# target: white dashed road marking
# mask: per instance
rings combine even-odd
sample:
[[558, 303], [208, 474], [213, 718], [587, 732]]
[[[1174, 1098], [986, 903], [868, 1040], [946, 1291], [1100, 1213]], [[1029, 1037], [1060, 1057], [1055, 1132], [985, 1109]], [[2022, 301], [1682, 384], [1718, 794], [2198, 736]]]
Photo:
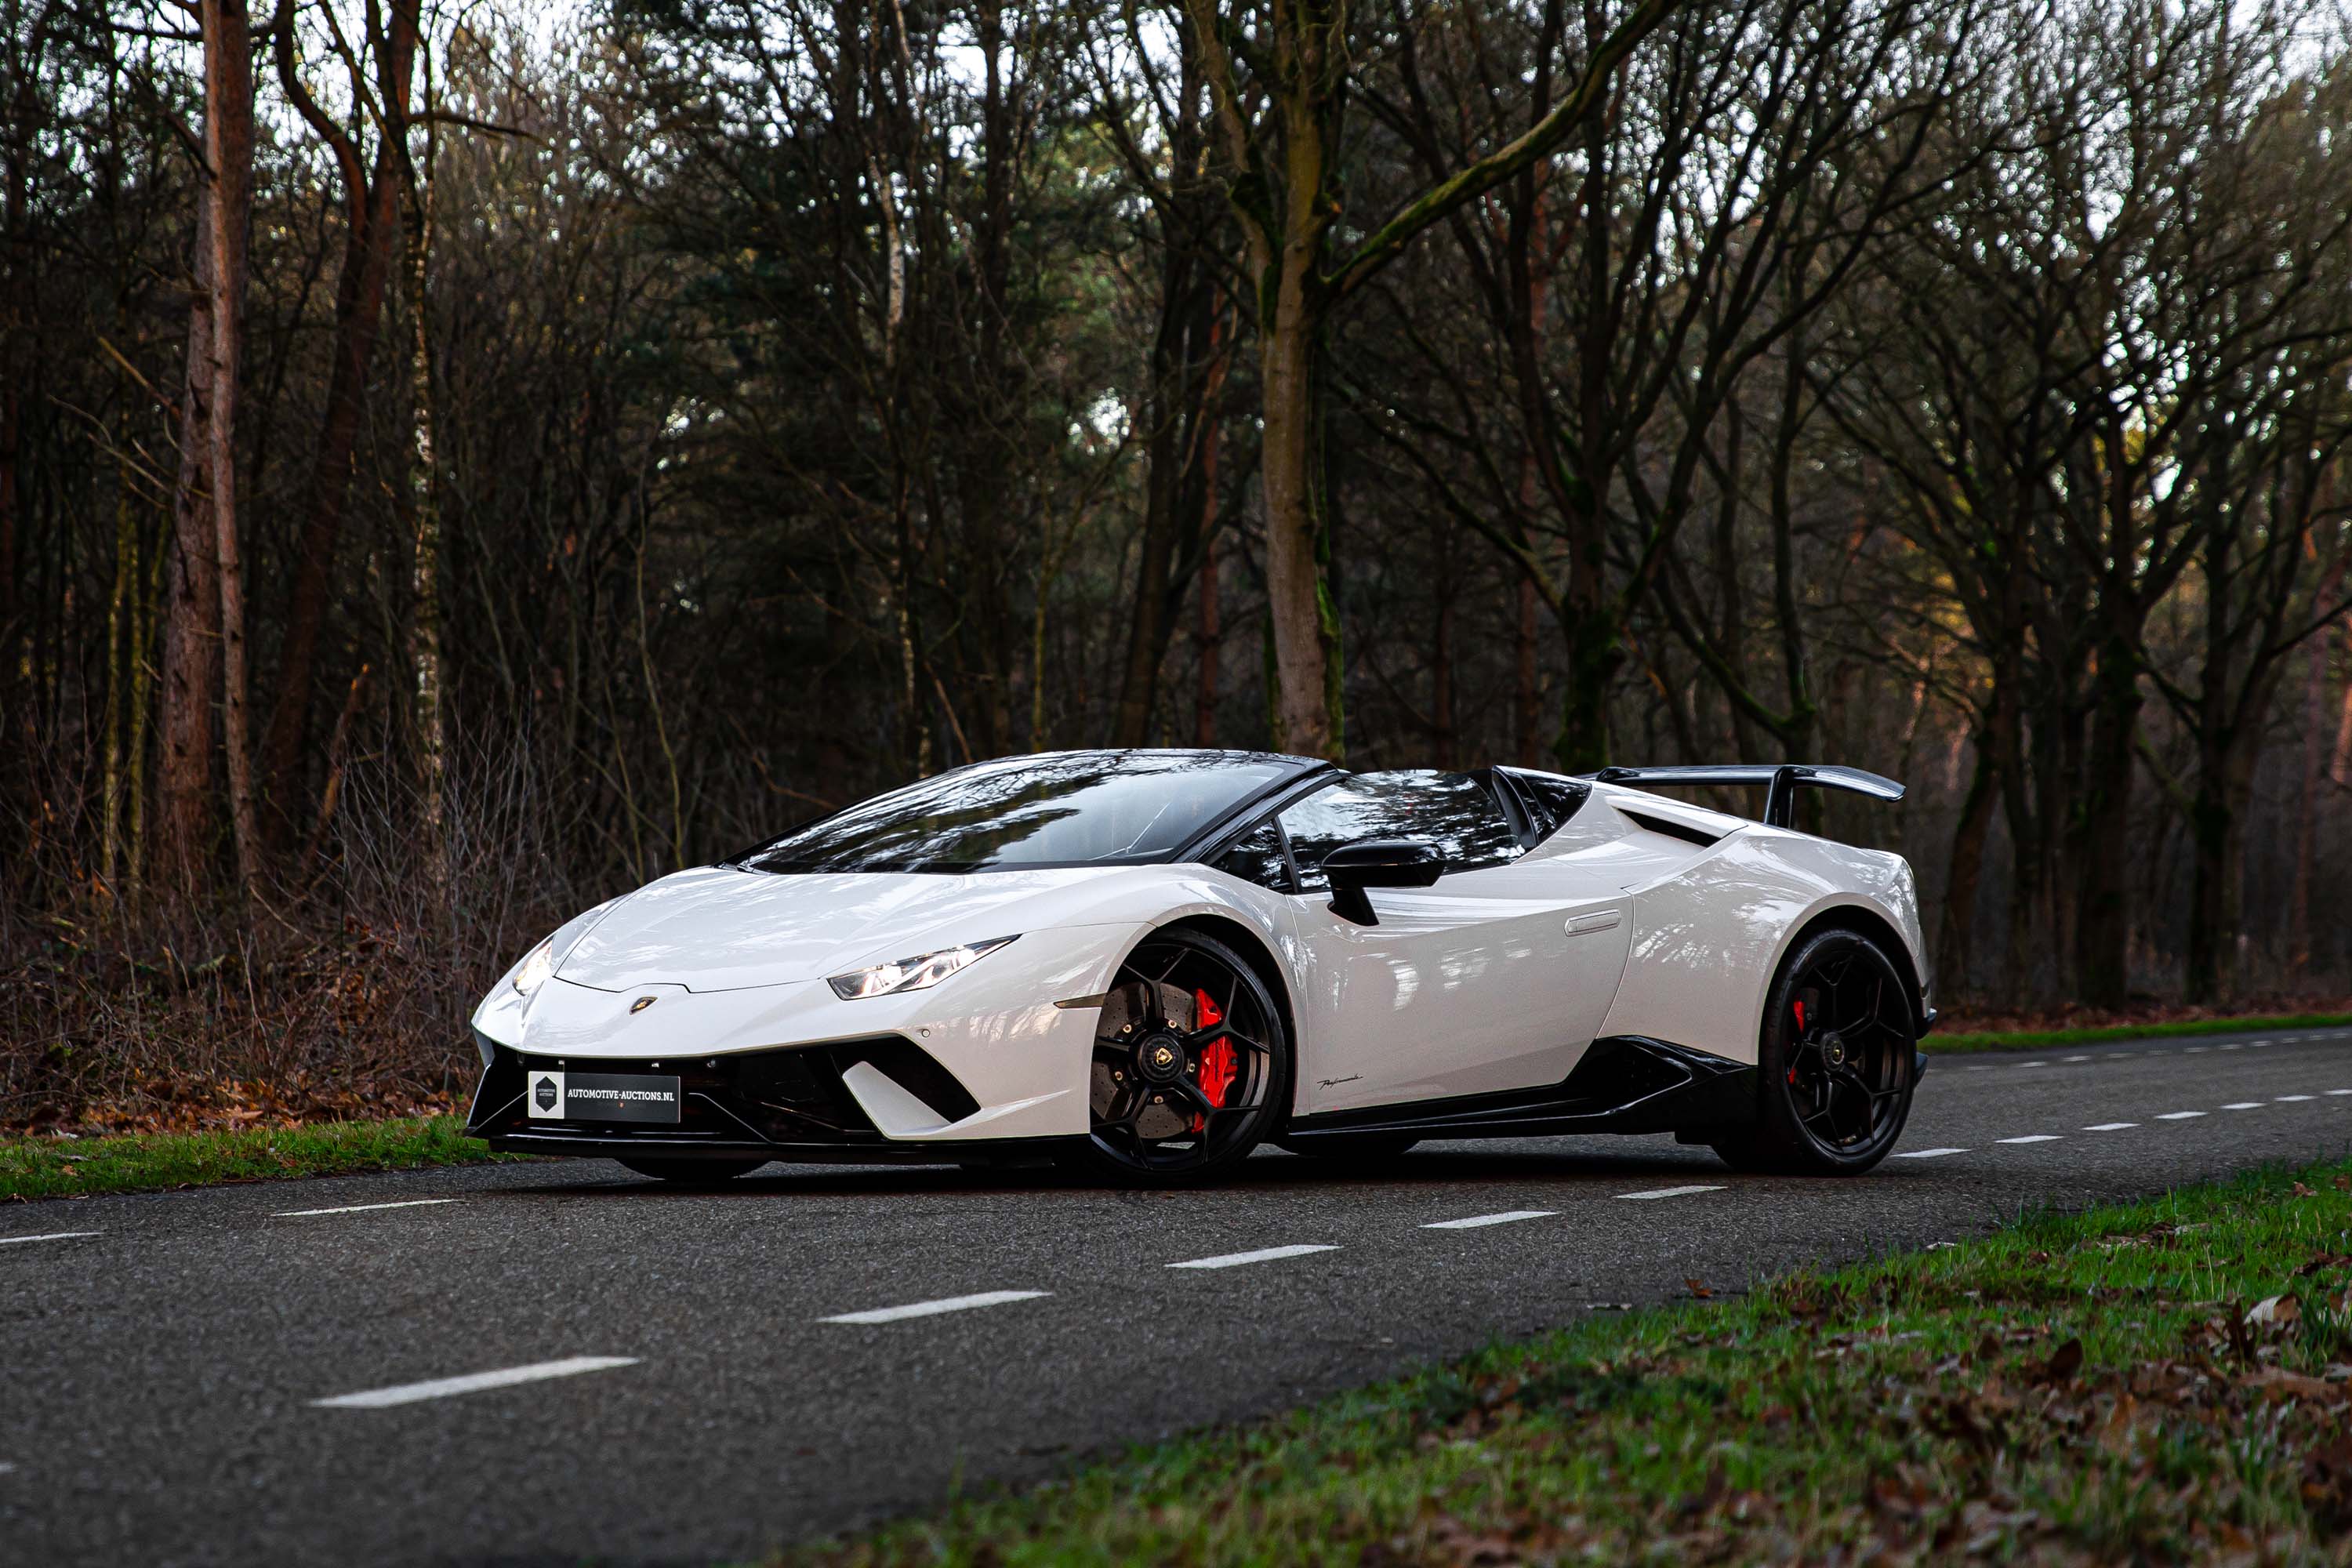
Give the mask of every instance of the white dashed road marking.
[[381, 1408], [635, 1364], [637, 1358], [583, 1356], [407, 1384], [311, 1401], [312, 1405], [324, 1408]]
[[1558, 1211], [1510, 1211], [1425, 1224], [1421, 1228], [1467, 1229], [1553, 1216]]
[[824, 1322], [863, 1325], [878, 1324], [1040, 1298], [1051, 1293], [1034, 1290], [997, 1290], [830, 1316], [818, 1320]]
[[2291, 1094], [2273, 1097], [2278, 1103], [2295, 1103], [2312, 1100], [2315, 1096], [2305, 1094]]
[[1696, 1194], [1725, 1190], [1721, 1185], [1685, 1185], [1617, 1194], [1621, 1200], [1651, 1200]]
[[2204, 1111], [2189, 1110], [2160, 1114], [2157, 1120], [2178, 1121], [2200, 1118], [2208, 1114]]
[[2263, 1102], [2234, 1102], [2224, 1105], [2220, 1109], [2234, 1111], [2263, 1108]]
[[2126, 1130], [2139, 1126], [2137, 1122], [2120, 1121], [2086, 1126], [2083, 1131], [2099, 1132]]
[[1167, 1264], [1167, 1268], [1194, 1269], [1219, 1269], [1337, 1250], [1336, 1245], [1328, 1244], [1294, 1244], [1234, 1254], [1223, 1255]]
[[281, 1211], [270, 1217], [298, 1217], [335, 1215], [416, 1206], [426, 1206], [457, 1203], [461, 1200], [452, 1198], [433, 1198], [359, 1205], [297, 1211]]
[[2024, 1062], [2021, 1065], [2025, 1068], [2041, 1068], [2049, 1065], [2046, 1059], [2036, 1059]]
[[0, 1246], [87, 1237], [101, 1234], [94, 1232], [65, 1232], [0, 1237]]
[[1969, 1152], [1967, 1149], [1951, 1147], [1940, 1147], [1923, 1150], [1900, 1152], [1894, 1157], [1908, 1159], [1929, 1159]]
[[2090, 1056], [2084, 1055], [2068, 1056], [2062, 1059], [2067, 1063], [2081, 1063], [2087, 1062], [2093, 1059]]
[[1996, 1142], [2004, 1144], [2026, 1144], [2054, 1141], [2059, 1141], [2061, 1135], [2050, 1134], [2036, 1134], [2000, 1139]]
[[2335, 1097], [2352, 1096], [2352, 1089], [2336, 1089], [2326, 1091], [2328, 1097]]

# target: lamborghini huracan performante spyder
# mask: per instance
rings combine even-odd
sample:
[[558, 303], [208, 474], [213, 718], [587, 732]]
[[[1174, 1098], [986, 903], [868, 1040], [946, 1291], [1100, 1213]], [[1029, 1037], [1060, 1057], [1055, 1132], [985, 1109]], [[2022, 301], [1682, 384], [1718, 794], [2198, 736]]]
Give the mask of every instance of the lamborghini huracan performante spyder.
[[[782, 1161], [1070, 1163], [1113, 1181], [1181, 1182], [1224, 1171], [1265, 1142], [1302, 1154], [1381, 1160], [1422, 1140], [1668, 1131], [1744, 1168], [1849, 1173], [1874, 1166], [1900, 1136], [1924, 1062], [1916, 1042], [1929, 1025], [1913, 877], [1904, 859], [1793, 830], [1795, 792], [1818, 785], [1896, 801], [1903, 787], [1859, 770], [1788, 765], [1607, 770], [1585, 779], [1528, 770], [1347, 772], [1317, 761], [1254, 752], [1141, 750], [1031, 755], [967, 765], [845, 808], [719, 863], [672, 874], [570, 920], [502, 976], [471, 1019], [484, 1069], [468, 1127], [500, 1150], [611, 1157], [654, 1178], [707, 1183]], [[1762, 786], [1765, 818], [1753, 822], [1637, 787], [1641, 784]]]

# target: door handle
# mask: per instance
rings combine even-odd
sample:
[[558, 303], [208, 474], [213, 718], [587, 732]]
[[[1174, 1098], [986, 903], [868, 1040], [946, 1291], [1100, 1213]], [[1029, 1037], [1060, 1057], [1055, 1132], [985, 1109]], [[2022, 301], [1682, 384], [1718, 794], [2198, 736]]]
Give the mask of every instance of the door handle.
[[1566, 929], [1570, 935], [1586, 934], [1613, 929], [1622, 922], [1622, 911], [1614, 910], [1590, 912], [1570, 918], [1567, 922]]

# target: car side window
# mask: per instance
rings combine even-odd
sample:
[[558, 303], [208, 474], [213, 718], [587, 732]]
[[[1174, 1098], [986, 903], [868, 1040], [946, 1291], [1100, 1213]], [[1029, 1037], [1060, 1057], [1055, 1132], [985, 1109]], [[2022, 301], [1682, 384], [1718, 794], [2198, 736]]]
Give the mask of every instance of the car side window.
[[1536, 817], [1531, 842], [1539, 842], [1552, 834], [1572, 817], [1591, 794], [1589, 782], [1545, 773], [1515, 769], [1509, 771], [1510, 779]]
[[1433, 842], [1444, 858], [1448, 873], [1507, 863], [1524, 850], [1494, 794], [1480, 781], [1466, 774], [1422, 770], [1402, 770], [1353, 775], [1297, 802], [1278, 815], [1306, 889], [1328, 887], [1319, 868], [1324, 856], [1339, 846], [1365, 838], [1412, 837]]
[[1214, 868], [1275, 891], [1289, 891], [1290, 883], [1289, 864], [1279, 831], [1270, 818], [1237, 839], [1212, 863]]

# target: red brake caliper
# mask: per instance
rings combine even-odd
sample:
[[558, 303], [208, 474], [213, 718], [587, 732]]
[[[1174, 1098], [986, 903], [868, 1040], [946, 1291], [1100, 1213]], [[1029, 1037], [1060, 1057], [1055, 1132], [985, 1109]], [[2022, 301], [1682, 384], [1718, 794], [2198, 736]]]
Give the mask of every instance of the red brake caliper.
[[[1229, 1040], [1220, 1037], [1202, 1050], [1199, 1062], [1199, 1083], [1203, 1094], [1212, 1106], [1222, 1108], [1237, 1071], [1237, 1056]], [[1203, 990], [1196, 990], [1196, 1026], [1204, 1028], [1223, 1022], [1223, 1013]], [[1195, 1115], [1192, 1130], [1198, 1132], [1205, 1128], [1206, 1116]]]
[[[1804, 1030], [1804, 1005], [1801, 999], [1793, 1003], [1794, 1016], [1800, 1034]], [[1793, 1085], [1796, 1080], [1796, 1070], [1792, 1062], [1788, 1071], [1788, 1081]]]

